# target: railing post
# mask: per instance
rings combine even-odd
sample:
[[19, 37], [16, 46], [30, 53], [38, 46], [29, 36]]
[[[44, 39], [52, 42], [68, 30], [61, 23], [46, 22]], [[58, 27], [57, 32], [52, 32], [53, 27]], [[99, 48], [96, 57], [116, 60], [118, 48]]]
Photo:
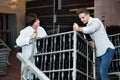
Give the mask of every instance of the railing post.
[[76, 80], [76, 64], [77, 56], [76, 58], [77, 52], [77, 47], [76, 49], [77, 41], [77, 33], [78, 32], [74, 31], [73, 40], [74, 38], [73, 45], [73, 50], [74, 48], [73, 53], [73, 80]]

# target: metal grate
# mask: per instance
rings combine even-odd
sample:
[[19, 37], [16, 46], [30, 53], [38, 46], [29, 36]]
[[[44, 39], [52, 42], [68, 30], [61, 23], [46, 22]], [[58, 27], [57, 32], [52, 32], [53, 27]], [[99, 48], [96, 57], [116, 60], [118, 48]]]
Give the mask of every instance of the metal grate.
[[11, 64], [8, 62], [9, 52], [11, 50], [0, 38], [0, 75], [5, 75], [6, 73], [7, 68], [7, 64]]
[[115, 53], [112, 60], [109, 70], [109, 75], [117, 75], [119, 78], [119, 80], [120, 80], [120, 37], [120, 33], [117, 34], [109, 35], [109, 38], [114, 45], [115, 47]]
[[51, 79], [49, 80], [95, 80], [95, 58], [94, 49], [90, 44], [89, 46], [89, 42], [83, 38], [80, 34], [75, 31], [71, 31], [69, 32], [62, 33], [51, 35], [49, 36], [44, 38], [40, 38], [36, 40], [37, 42], [37, 54], [33, 56], [35, 56], [35, 65], [42, 71]]

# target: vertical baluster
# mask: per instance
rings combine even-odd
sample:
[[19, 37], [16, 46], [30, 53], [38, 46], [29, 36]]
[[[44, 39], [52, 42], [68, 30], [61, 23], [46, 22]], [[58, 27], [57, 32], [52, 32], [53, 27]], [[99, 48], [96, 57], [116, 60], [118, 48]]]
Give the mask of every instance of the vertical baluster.
[[46, 71], [47, 65], [46, 67], [47, 63], [47, 55], [44, 55], [44, 71]]

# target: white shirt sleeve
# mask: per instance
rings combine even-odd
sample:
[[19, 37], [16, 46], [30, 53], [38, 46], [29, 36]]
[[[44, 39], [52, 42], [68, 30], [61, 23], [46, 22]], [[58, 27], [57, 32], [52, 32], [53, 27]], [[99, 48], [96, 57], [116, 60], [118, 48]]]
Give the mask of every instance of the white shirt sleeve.
[[93, 21], [89, 23], [89, 25], [88, 23], [86, 27], [83, 27], [83, 33], [88, 34], [94, 33], [95, 31], [99, 30], [100, 26], [100, 23], [97, 21]]
[[46, 37], [47, 35], [47, 34], [43, 27], [40, 26], [38, 32], [38, 37], [43, 38], [41, 37]]
[[26, 31], [20, 31], [20, 34], [16, 40], [16, 44], [20, 47], [24, 46], [25, 45], [29, 45], [30, 40], [30, 36], [28, 32]]

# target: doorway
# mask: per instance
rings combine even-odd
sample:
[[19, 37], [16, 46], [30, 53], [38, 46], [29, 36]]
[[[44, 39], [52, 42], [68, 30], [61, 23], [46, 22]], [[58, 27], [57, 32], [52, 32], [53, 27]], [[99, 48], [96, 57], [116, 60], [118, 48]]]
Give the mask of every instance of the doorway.
[[0, 39], [2, 39], [8, 46], [9, 47], [12, 49], [14, 48], [16, 38], [17, 34], [16, 26], [17, 22], [16, 21], [16, 14], [10, 14], [4, 13], [0, 13]]

